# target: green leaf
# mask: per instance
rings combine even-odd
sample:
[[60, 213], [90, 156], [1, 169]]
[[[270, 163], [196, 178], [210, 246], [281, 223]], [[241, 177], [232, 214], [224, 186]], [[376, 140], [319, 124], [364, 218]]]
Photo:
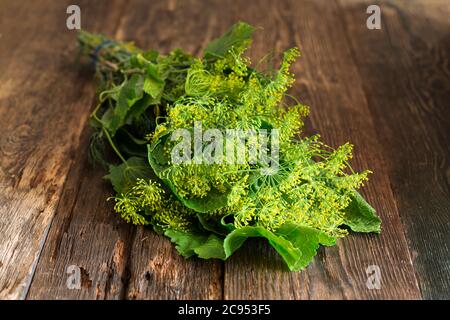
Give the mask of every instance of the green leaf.
[[296, 250], [287, 240], [279, 238], [273, 233], [262, 227], [258, 226], [246, 226], [241, 228], [236, 229], [229, 234], [225, 239], [224, 244], [225, 252], [227, 257], [231, 256], [236, 250], [240, 248], [247, 239], [251, 237], [263, 237], [269, 240], [276, 241], [284, 242], [285, 248], [289, 247], [293, 250]]
[[224, 240], [219, 235], [213, 234], [208, 235], [201, 233], [176, 231], [169, 229], [165, 231], [165, 235], [171, 238], [172, 242], [176, 243], [176, 247], [179, 253], [187, 258], [196, 255], [202, 259], [217, 258], [224, 260], [231, 256], [249, 237], [262, 237], [267, 239], [271, 245], [282, 257], [291, 271], [299, 271], [307, 266], [315, 255], [320, 244], [329, 246], [335, 244], [335, 238], [328, 236], [323, 232], [310, 227], [295, 225], [291, 223], [286, 223], [274, 233], [262, 227], [256, 226], [249, 226], [233, 230]]
[[108, 116], [108, 118], [102, 119], [102, 121], [107, 129], [111, 132], [112, 136], [116, 133], [117, 129], [124, 125], [126, 119], [131, 107], [139, 100], [143, 97], [143, 89], [144, 79], [142, 75], [135, 74], [128, 80], [127, 80], [120, 90], [117, 102], [112, 115]]
[[238, 22], [231, 27], [223, 36], [210, 42], [206, 48], [204, 54], [205, 59], [217, 57], [221, 57], [225, 56], [230, 49], [234, 47], [240, 47], [247, 46], [250, 42], [255, 28], [247, 23], [242, 22]]
[[359, 193], [355, 191], [352, 196], [352, 200], [350, 204], [346, 209], [344, 220], [344, 224], [351, 228], [354, 232], [372, 232], [381, 233], [381, 220], [373, 207], [371, 207]]
[[169, 229], [165, 231], [165, 235], [169, 237], [176, 245], [176, 249], [183, 257], [188, 258], [196, 254], [200, 258], [207, 259], [216, 258], [224, 260], [226, 259], [223, 244], [223, 239], [214, 234], [207, 235], [199, 233], [189, 232], [185, 232]]
[[197, 217], [199, 221], [202, 228], [208, 231], [213, 232], [217, 234], [225, 236], [226, 235], [232, 230], [234, 229], [234, 227], [230, 230], [228, 225], [226, 225], [222, 224], [222, 219], [218, 220], [217, 217], [212, 216], [208, 214], [198, 213], [197, 212]]
[[291, 271], [297, 271], [303, 269], [308, 265], [316, 254], [320, 244], [327, 246], [332, 246], [336, 244], [336, 239], [317, 229], [306, 226], [299, 226], [291, 223], [287, 223], [277, 230], [276, 234], [286, 239], [292, 243], [295, 248], [299, 249], [301, 256], [294, 258], [290, 264], [282, 253], [275, 246], [275, 249], [284, 257]]
[[236, 229], [234, 223], [226, 221], [229, 217], [232, 219], [233, 219], [234, 215], [231, 213], [228, 214], [224, 216], [220, 219], [220, 223], [223, 227], [225, 229], [229, 232], [230, 232]]
[[166, 156], [164, 152], [164, 144], [171, 134], [169, 133], [160, 137], [155, 143], [147, 145], [148, 153], [148, 160], [154, 171], [161, 179], [164, 172], [168, 167], [169, 160]]
[[159, 76], [158, 71], [155, 65], [151, 64], [149, 64], [147, 68], [147, 74], [144, 81], [143, 90], [153, 98], [157, 98], [157, 97], [161, 96], [164, 86], [165, 83], [163, 79]]
[[138, 178], [149, 180], [151, 179], [154, 180], [155, 178], [154, 174], [146, 159], [139, 157], [130, 157], [127, 161], [127, 163], [123, 163], [119, 165], [110, 165], [109, 170], [109, 174], [105, 176], [105, 179], [109, 180], [113, 186], [114, 190], [119, 194], [125, 193], [129, 188], [133, 186]]
[[215, 211], [224, 207], [227, 205], [228, 197], [228, 193], [221, 193], [214, 189], [210, 190], [207, 195], [201, 198], [195, 198], [187, 199], [183, 197], [178, 194], [176, 188], [171, 188], [172, 190], [183, 204], [187, 207], [197, 212], [202, 213], [209, 213]]
[[267, 239], [271, 245], [282, 257], [291, 271], [299, 271], [307, 266], [315, 255], [320, 244], [331, 245], [335, 245], [335, 238], [328, 236], [323, 232], [310, 227], [297, 225], [290, 223], [286, 223], [274, 233], [262, 227], [256, 226], [249, 226], [237, 229], [232, 232], [225, 238], [224, 245], [226, 256], [228, 257], [235, 251], [250, 237], [263, 237]]

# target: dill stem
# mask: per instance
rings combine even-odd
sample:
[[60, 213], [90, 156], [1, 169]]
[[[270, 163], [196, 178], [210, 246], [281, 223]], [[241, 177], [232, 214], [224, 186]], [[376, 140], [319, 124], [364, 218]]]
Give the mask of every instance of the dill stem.
[[127, 162], [120, 152], [119, 151], [112, 140], [112, 139], [109, 133], [105, 127], [102, 127], [103, 131], [105, 134], [111, 146], [117, 155], [123, 162], [125, 164], [127, 164]]
[[92, 117], [101, 124], [101, 122], [99, 118], [98, 118], [96, 114], [100, 107], [103, 102], [102, 100], [100, 103], [99, 102], [93, 111], [92, 110], [91, 117]]
[[109, 133], [105, 127], [103, 125], [101, 121], [96, 114], [98, 110], [103, 102], [102, 100], [96, 107], [92, 113], [91, 112], [91, 117], [100, 124], [105, 135], [106, 136], [108, 141], [112, 148], [120, 159], [124, 162], [123, 163], [127, 164], [127, 162], [113, 142], [111, 137]]

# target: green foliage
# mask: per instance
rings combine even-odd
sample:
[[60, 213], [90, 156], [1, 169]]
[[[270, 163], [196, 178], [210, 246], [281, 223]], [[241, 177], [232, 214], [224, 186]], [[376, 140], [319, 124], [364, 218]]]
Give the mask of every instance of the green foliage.
[[125, 162], [121, 164], [117, 165], [109, 165], [109, 173], [104, 178], [110, 181], [115, 191], [119, 194], [126, 193], [129, 189], [135, 185], [138, 179], [153, 179], [154, 175], [151, 168], [147, 162], [144, 158], [136, 157], [131, 157]]
[[183, 257], [188, 258], [194, 255], [204, 259], [216, 258], [224, 260], [226, 259], [223, 243], [223, 239], [214, 234], [204, 234], [196, 232], [184, 232], [168, 229], [164, 233], [176, 244], [176, 248]]
[[381, 219], [377, 215], [375, 209], [370, 206], [359, 193], [355, 192], [351, 196], [351, 201], [347, 208], [345, 209], [344, 224], [350, 227], [352, 231], [359, 232], [372, 232], [381, 233]]
[[239, 50], [244, 50], [250, 45], [252, 36], [255, 28], [250, 25], [243, 22], [239, 22], [234, 25], [221, 37], [212, 41], [206, 48], [204, 53], [205, 59], [212, 57], [221, 58], [228, 54], [230, 50], [234, 49]]
[[134, 104], [138, 101], [143, 98], [143, 88], [144, 78], [140, 75], [134, 74], [122, 84], [118, 94], [116, 105], [111, 115], [102, 118], [103, 123], [108, 130], [114, 135], [119, 127], [122, 127], [125, 123], [126, 118]]
[[298, 271], [306, 267], [311, 261], [316, 254], [319, 244], [330, 246], [335, 244], [335, 238], [329, 236], [325, 233], [310, 227], [298, 225], [291, 223], [285, 223], [279, 228], [272, 232], [263, 227], [257, 226], [248, 226], [237, 229], [232, 232], [225, 238], [224, 245], [226, 255], [229, 256], [243, 244], [248, 237], [262, 237], [267, 239], [271, 245], [283, 258], [291, 271]]
[[[254, 68], [244, 53], [251, 43], [254, 27], [241, 22], [206, 47], [203, 58], [197, 58], [177, 48], [165, 56], [154, 51], [144, 51], [129, 43], [114, 41], [82, 31], [78, 37], [82, 51], [94, 60], [99, 81], [98, 105], [93, 112], [90, 122], [95, 131], [91, 140], [90, 159], [110, 167], [107, 178], [116, 192], [114, 209], [128, 222], [140, 225], [150, 225], [172, 239], [182, 256], [226, 259], [250, 237], [261, 237], [266, 239], [284, 259], [290, 270], [297, 271], [307, 266], [321, 245], [334, 245], [337, 238], [344, 237], [348, 232], [345, 226], [356, 232], [380, 232], [380, 220], [375, 211], [356, 191], [362, 186], [370, 171], [356, 172], [349, 165], [352, 155], [352, 147], [349, 143], [334, 149], [321, 142], [319, 136], [304, 137], [302, 132], [303, 120], [309, 113], [309, 108], [286, 93], [296, 79], [289, 69], [300, 53], [297, 48], [288, 49], [284, 54], [279, 69], [272, 73], [265, 73]], [[186, 129], [193, 133], [196, 122], [201, 122], [203, 129], [216, 129], [225, 136], [227, 128], [260, 131], [277, 129], [279, 133], [279, 158], [271, 160], [279, 167], [274, 171], [263, 161], [232, 163], [221, 161], [212, 164], [196, 163], [171, 163], [171, 152], [178, 142], [169, 139], [176, 129]], [[122, 163], [116, 164], [110, 163], [107, 150], [108, 145]], [[245, 143], [246, 147], [265, 148], [259, 142], [248, 139]]]

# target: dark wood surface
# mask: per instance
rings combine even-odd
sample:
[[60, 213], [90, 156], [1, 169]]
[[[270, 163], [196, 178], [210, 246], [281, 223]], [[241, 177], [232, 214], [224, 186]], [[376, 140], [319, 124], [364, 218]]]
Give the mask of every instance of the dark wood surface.
[[[367, 1], [363, 0], [255, 1], [148, 1], [144, 0], [88, 1], [0, 1], [0, 206], [0, 299], [368, 299], [450, 299], [450, 190], [450, 151], [448, 146], [450, 135], [450, 44], [449, 1], [443, 0]], [[66, 7], [74, 2], [81, 6], [82, 28], [123, 40], [133, 40], [140, 46], [166, 52], [178, 46], [198, 54], [211, 39], [219, 35], [239, 19], [263, 28], [257, 33], [250, 55], [255, 61], [268, 51], [279, 52], [293, 46], [299, 46], [304, 56], [293, 67], [298, 78], [291, 92], [312, 107], [307, 129], [320, 133], [325, 141], [334, 146], [350, 140], [355, 146], [354, 166], [359, 169], [370, 168], [375, 172], [362, 192], [383, 219], [382, 235], [352, 234], [331, 248], [322, 248], [308, 269], [298, 273], [288, 272], [282, 261], [264, 241], [252, 240], [225, 263], [180, 257], [169, 240], [147, 229], [126, 224], [116, 216], [106, 199], [113, 191], [102, 178], [104, 172], [87, 164], [87, 145], [90, 131], [86, 122], [96, 96], [91, 67], [78, 60], [75, 32], [66, 29]], [[382, 30], [368, 30], [366, 9], [369, 4], [380, 4]], [[378, 265], [381, 272], [381, 288], [373, 291], [367, 287], [366, 267]], [[67, 288], [69, 266], [79, 267], [82, 278], [81, 288]]]

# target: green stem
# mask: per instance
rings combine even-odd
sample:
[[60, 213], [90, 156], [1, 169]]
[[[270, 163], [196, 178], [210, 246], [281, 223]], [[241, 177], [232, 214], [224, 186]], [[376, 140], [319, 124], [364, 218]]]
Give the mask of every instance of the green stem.
[[101, 104], [101, 102], [94, 110], [91, 115], [92, 118], [99, 123], [102, 127], [102, 129], [110, 145], [119, 158], [126, 164], [127, 164], [127, 162], [118, 149], [112, 140], [112, 139], [109, 133], [105, 127], [103, 125], [101, 121], [97, 116], [96, 113]]
[[102, 129], [110, 145], [116, 154], [122, 161], [123, 163], [127, 165], [127, 162], [118, 149], [114, 143], [109, 133], [105, 127], [104, 127], [102, 122], [101, 119], [98, 118], [97, 113], [98, 110], [102, 104], [105, 100], [103, 98], [98, 104], [91, 114], [91, 117], [96, 121], [102, 126]]
[[101, 124], [101, 120], [98, 118], [96, 114], [101, 105], [102, 105], [103, 101], [101, 101], [101, 102], [97, 104], [96, 108], [92, 111], [91, 116], [91, 118], [95, 118], [93, 119], [95, 120]]
[[105, 127], [102, 127], [103, 131], [105, 134], [112, 148], [120, 159], [124, 162], [123, 163], [127, 165], [127, 161], [125, 159], [119, 151], [112, 140], [112, 139], [109, 133]]

